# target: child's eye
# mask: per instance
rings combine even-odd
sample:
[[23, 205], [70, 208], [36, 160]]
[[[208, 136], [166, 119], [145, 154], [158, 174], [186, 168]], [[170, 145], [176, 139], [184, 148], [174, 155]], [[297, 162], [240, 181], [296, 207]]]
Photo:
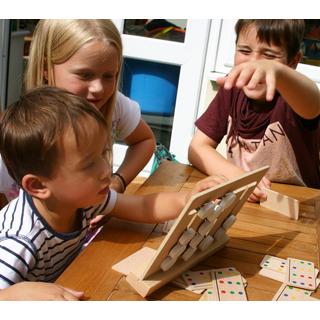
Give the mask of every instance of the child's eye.
[[92, 76], [92, 74], [88, 73], [81, 73], [77, 74], [79, 78], [85, 80], [89, 80]]
[[237, 51], [245, 55], [249, 55], [251, 52], [250, 50], [244, 49], [238, 49]]
[[265, 53], [264, 55], [266, 59], [275, 59], [278, 57], [276, 55], [272, 54]]
[[109, 80], [113, 80], [115, 77], [115, 75], [111, 74], [104, 74], [103, 77], [104, 79]]

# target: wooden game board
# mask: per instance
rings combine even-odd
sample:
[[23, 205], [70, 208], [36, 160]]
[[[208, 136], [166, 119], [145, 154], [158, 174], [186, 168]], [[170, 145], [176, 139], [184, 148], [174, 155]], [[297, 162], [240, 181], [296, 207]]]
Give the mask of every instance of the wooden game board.
[[113, 266], [114, 271], [115, 270], [128, 276], [126, 278], [129, 283], [143, 298], [192, 267], [224, 246], [229, 239], [226, 233], [227, 229], [233, 224], [236, 215], [255, 187], [268, 170], [268, 166], [249, 172], [238, 178], [216, 186], [192, 196], [180, 214], [157, 250], [145, 247], [123, 260]]

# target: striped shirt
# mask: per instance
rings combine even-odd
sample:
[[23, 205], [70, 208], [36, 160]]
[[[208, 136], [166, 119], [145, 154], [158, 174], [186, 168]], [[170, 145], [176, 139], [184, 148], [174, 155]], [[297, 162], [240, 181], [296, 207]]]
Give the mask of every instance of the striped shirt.
[[40, 281], [51, 282], [55, 280], [78, 254], [83, 246], [91, 219], [98, 214], [106, 214], [112, 210], [116, 199], [116, 194], [112, 189], [109, 193], [104, 202], [97, 207], [92, 207], [85, 209], [79, 209], [78, 213], [81, 218], [81, 228], [75, 232], [67, 233], [61, 233], [57, 232], [51, 228], [37, 210], [31, 197], [21, 189], [18, 197], [1, 210], [0, 215], [0, 289], [22, 281]]

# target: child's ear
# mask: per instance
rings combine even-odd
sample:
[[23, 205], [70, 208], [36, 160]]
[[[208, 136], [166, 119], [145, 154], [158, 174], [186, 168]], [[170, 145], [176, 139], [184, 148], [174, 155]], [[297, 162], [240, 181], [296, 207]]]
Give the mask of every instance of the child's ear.
[[299, 54], [298, 52], [294, 58], [293, 58], [289, 64], [289, 68], [290, 67], [294, 69], [296, 69], [299, 62], [300, 62], [302, 58], [302, 54], [300, 51]]
[[41, 199], [46, 199], [51, 195], [51, 191], [50, 190], [43, 181], [44, 180], [40, 177], [36, 175], [30, 174], [26, 174], [22, 179], [22, 186], [24, 190], [32, 196]]

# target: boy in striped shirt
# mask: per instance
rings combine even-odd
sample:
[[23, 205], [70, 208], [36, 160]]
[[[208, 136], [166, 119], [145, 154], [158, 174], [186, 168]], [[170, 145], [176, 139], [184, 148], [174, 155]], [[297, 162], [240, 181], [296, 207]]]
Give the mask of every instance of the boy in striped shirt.
[[6, 288], [16, 283], [24, 281], [36, 281], [53, 282], [79, 253], [84, 243], [91, 219], [99, 214], [110, 214], [119, 218], [150, 223], [161, 222], [175, 218], [193, 193], [201, 191], [223, 181], [216, 177], [210, 177], [199, 183], [192, 192], [150, 194], [145, 196], [130, 196], [117, 193], [109, 188], [111, 179], [110, 154], [110, 129], [100, 112], [83, 99], [58, 88], [42, 87], [30, 91], [6, 111], [1, 123], [0, 151], [10, 174], [21, 186], [20, 195], [0, 211], [0, 289]]

